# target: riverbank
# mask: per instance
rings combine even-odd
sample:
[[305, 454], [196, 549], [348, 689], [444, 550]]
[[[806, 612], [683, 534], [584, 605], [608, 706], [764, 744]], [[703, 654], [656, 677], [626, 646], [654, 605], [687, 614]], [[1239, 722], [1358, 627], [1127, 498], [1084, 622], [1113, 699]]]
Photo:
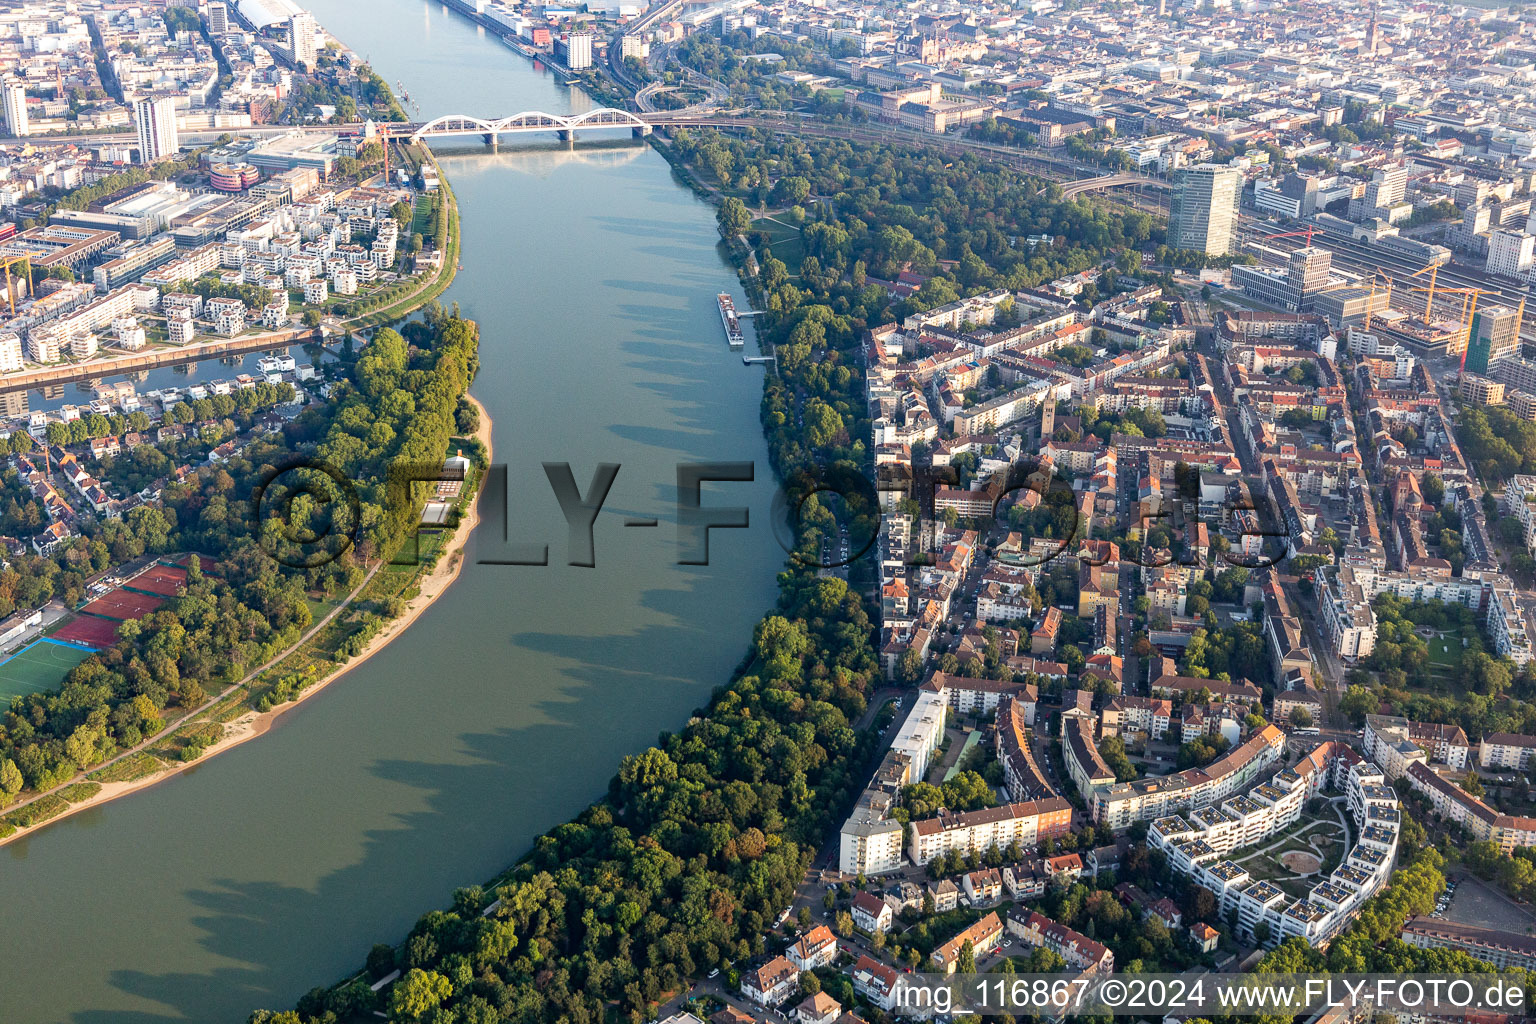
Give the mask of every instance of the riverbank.
[[[131, 780], [84, 783], [98, 788], [89, 796], [32, 825], [17, 828], [0, 839], [0, 846], [5, 846], [78, 813], [156, 785], [197, 766], [226, 751], [267, 733], [280, 715], [290, 711], [363, 664], [405, 632], [459, 577], [464, 563], [464, 549], [479, 522], [478, 494], [469, 496], [466, 512], [452, 536], [444, 545], [434, 565], [417, 580], [417, 595], [408, 600], [404, 612], [385, 623], [375, 636], [356, 655], [304, 689], [293, 700], [263, 712], [251, 710], [224, 724], [224, 733], [192, 760], [170, 763]], [[470, 393], [464, 397], [477, 409], [480, 424], [472, 437], [484, 446], [487, 466], [491, 465], [493, 421], [483, 404]], [[349, 599], [349, 605], [368, 587], [372, 573]], [[180, 724], [179, 729], [200, 724], [194, 715]], [[55, 796], [71, 787], [67, 785], [44, 796]]]

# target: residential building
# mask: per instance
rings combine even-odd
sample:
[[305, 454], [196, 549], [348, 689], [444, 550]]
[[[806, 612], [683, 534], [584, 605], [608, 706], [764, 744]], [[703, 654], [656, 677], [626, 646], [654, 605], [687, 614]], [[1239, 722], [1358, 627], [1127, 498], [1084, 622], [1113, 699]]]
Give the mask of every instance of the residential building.
[[314, 68], [317, 62], [316, 23], [314, 16], [309, 11], [299, 11], [291, 16], [289, 22], [291, 48], [293, 61], [306, 70]]
[[944, 974], [951, 974], [955, 972], [960, 955], [966, 943], [970, 943], [974, 954], [979, 959], [996, 945], [1003, 935], [1003, 925], [996, 912], [989, 913], [934, 950], [931, 957], [936, 967]]
[[1067, 926], [1034, 911], [1014, 907], [1008, 914], [1007, 932], [1036, 948], [1047, 949], [1062, 957], [1073, 970], [1094, 974], [1113, 972], [1114, 962], [1113, 954], [1107, 947]]
[[134, 119], [138, 135], [138, 144], [141, 163], [151, 164], [176, 154], [180, 148], [177, 124], [175, 99], [169, 96], [152, 96], [134, 102]]
[[1501, 971], [1518, 968], [1527, 971], [1536, 970], [1536, 937], [1424, 916], [1415, 916], [1406, 921], [1401, 934], [1402, 940], [1409, 945], [1425, 949], [1450, 949], [1465, 952]]
[[940, 854], [982, 852], [993, 848], [1002, 849], [1015, 844], [1021, 847], [1033, 846], [1042, 839], [1066, 835], [1071, 829], [1072, 807], [1063, 797], [1053, 796], [1034, 801], [1012, 803], [965, 812], [942, 812], [936, 817], [912, 822], [908, 854], [913, 863], [921, 867]]
[[884, 900], [862, 890], [855, 894], [851, 908], [851, 914], [854, 925], [868, 933], [884, 932], [890, 928], [894, 918], [892, 907]]
[[799, 970], [785, 956], [776, 956], [760, 967], [743, 973], [741, 981], [741, 993], [748, 999], [766, 1007], [777, 1007], [786, 1001], [798, 988]]
[[26, 137], [29, 133], [29, 118], [26, 104], [25, 85], [20, 79], [6, 78], [0, 85], [0, 101], [3, 101], [3, 110], [6, 128], [9, 133], [17, 138]]
[[1479, 744], [1478, 765], [1486, 769], [1526, 772], [1530, 769], [1532, 756], [1536, 749], [1536, 736], [1531, 736], [1501, 732], [1484, 735]]
[[833, 962], [837, 955], [837, 941], [830, 929], [824, 925], [818, 925], [809, 930], [788, 948], [785, 953], [786, 958], [800, 971], [809, 971]]
[[1489, 250], [1484, 269], [1489, 273], [1519, 278], [1525, 278], [1536, 264], [1536, 237], [1521, 231], [1513, 231], [1500, 228], [1492, 231], [1489, 237]]

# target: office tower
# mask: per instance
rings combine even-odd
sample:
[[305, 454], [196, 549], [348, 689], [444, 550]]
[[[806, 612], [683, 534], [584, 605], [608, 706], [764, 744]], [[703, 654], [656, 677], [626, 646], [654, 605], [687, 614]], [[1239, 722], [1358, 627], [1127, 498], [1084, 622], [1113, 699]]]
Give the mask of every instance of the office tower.
[[176, 154], [179, 149], [179, 140], [174, 99], [168, 96], [143, 98], [134, 103], [134, 118], [138, 133], [140, 162], [149, 164]]
[[1465, 366], [1468, 373], [1487, 374], [1498, 362], [1518, 356], [1520, 352], [1519, 328], [1520, 324], [1520, 312], [1512, 307], [1491, 306], [1475, 310], [1470, 328]]
[[1302, 298], [1327, 286], [1330, 276], [1332, 252], [1324, 249], [1306, 246], [1291, 253], [1288, 274], [1290, 281], [1299, 287]]
[[1494, 229], [1489, 238], [1489, 252], [1485, 266], [1486, 272], [1513, 277], [1524, 277], [1531, 271], [1536, 259], [1536, 237], [1523, 232]]
[[307, 69], [314, 67], [317, 61], [317, 50], [315, 40], [317, 27], [313, 15], [306, 11], [300, 11], [290, 18], [290, 30], [293, 58], [295, 62]]
[[1288, 174], [1281, 180], [1280, 189], [1282, 195], [1298, 203], [1298, 217], [1311, 217], [1317, 210], [1318, 181], [1315, 176], [1298, 174], [1293, 172]]
[[210, 33], [216, 36], [225, 34], [229, 32], [228, 19], [228, 12], [227, 3], [215, 1], [208, 4], [208, 18]]
[[3, 96], [4, 115], [6, 127], [10, 134], [17, 137], [26, 137], [29, 133], [29, 127], [24, 84], [17, 79], [7, 79], [0, 86], [0, 92]]
[[1185, 170], [1173, 194], [1170, 211], [1169, 243], [1175, 248], [1199, 251], [1209, 255], [1227, 255], [1231, 252], [1232, 232], [1242, 180], [1242, 173], [1234, 168], [1210, 164], [1202, 164]]

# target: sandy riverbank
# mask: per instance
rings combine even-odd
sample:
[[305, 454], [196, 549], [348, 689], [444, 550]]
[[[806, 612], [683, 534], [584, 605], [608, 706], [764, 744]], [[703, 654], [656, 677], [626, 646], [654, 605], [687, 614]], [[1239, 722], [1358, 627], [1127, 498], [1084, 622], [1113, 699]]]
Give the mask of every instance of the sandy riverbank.
[[[478, 500], [473, 500], [457, 531], [445, 547], [432, 571], [420, 579], [419, 594], [409, 601], [401, 615], [387, 622], [359, 654], [304, 690], [297, 699], [265, 712], [249, 711], [225, 725], [224, 735], [195, 760], [173, 764], [132, 781], [102, 783], [100, 791], [89, 798], [73, 804], [54, 817], [0, 839], [0, 846], [16, 841], [77, 813], [152, 786], [200, 764], [227, 750], [265, 734], [278, 716], [290, 710], [367, 661], [405, 631], [458, 578], [464, 563], [464, 549], [478, 522]], [[492, 459], [491, 439], [493, 423], [480, 401], [469, 394], [468, 399], [478, 409], [480, 422], [475, 436], [485, 446], [487, 465]]]

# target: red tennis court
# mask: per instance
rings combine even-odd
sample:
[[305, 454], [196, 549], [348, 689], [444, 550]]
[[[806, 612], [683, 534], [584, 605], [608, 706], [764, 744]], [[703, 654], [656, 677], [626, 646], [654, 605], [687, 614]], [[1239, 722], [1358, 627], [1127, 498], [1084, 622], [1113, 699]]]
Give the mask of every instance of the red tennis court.
[[179, 588], [183, 587], [188, 576], [187, 570], [161, 565], [154, 565], [139, 575], [128, 581], [126, 586], [133, 590], [168, 597], [175, 596]]
[[85, 615], [81, 615], [51, 635], [57, 639], [102, 648], [112, 646], [117, 640], [118, 621]]
[[82, 607], [82, 612], [120, 620], [137, 619], [155, 610], [165, 603], [163, 598], [129, 591], [119, 588], [110, 591]]
[[[199, 554], [200, 568], [205, 575], [218, 576], [217, 567], [217, 560], [205, 554]], [[187, 567], [193, 553], [183, 553], [173, 557], [170, 561], [183, 568]]]

